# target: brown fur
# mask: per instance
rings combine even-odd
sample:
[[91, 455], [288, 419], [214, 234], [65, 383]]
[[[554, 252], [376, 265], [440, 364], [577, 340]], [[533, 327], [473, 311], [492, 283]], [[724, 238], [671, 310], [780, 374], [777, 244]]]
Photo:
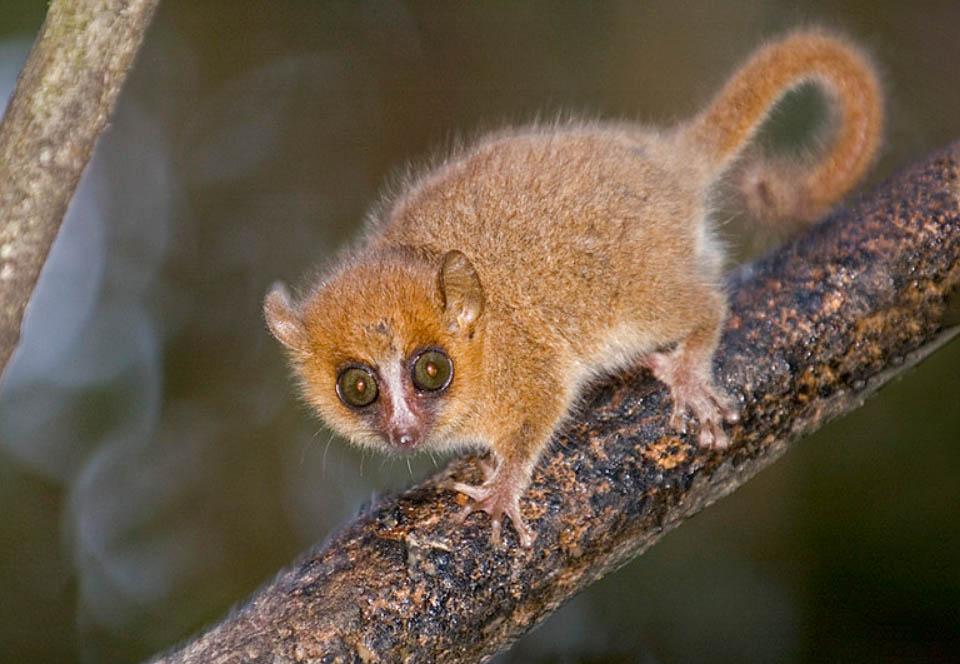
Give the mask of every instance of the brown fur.
[[819, 30], [806, 30], [794, 33], [757, 51], [728, 82], [707, 109], [682, 130], [706, 157], [712, 170], [722, 170], [737, 156], [768, 114], [773, 104], [787, 91], [807, 82], [815, 83], [826, 95], [833, 115], [833, 133], [828, 150], [816, 164], [800, 164], [787, 161], [757, 159], [745, 168], [738, 183], [744, 194], [748, 209], [757, 218], [810, 221], [820, 217], [861, 179], [871, 163], [881, 138], [883, 121], [882, 93], [875, 71], [866, 55], [842, 38]]
[[[269, 294], [264, 308], [271, 330], [289, 349], [307, 399], [336, 430], [361, 444], [393, 449], [391, 427], [411, 433], [414, 448], [447, 448], [480, 443], [494, 452], [494, 463], [483, 486], [452, 485], [475, 500], [464, 514], [479, 508], [491, 514], [495, 540], [504, 514], [510, 517], [521, 543], [528, 545], [534, 537], [520, 516], [518, 500], [541, 453], [590, 377], [641, 362], [671, 387], [675, 405], [672, 425], [684, 432], [688, 409], [699, 419], [699, 443], [720, 448], [728, 443], [720, 421], [737, 419], [730, 399], [713, 384], [711, 362], [727, 307], [721, 288], [722, 252], [708, 225], [706, 203], [710, 188], [742, 150], [772, 106], [785, 92], [808, 79], [824, 85], [840, 110], [834, 140], [824, 157], [798, 177], [783, 178], [777, 169], [754, 168], [750, 187], [762, 190], [757, 209], [790, 216], [818, 213], [849, 189], [862, 174], [878, 143], [882, 113], [877, 82], [866, 60], [844, 42], [815, 31], [806, 30], [760, 50], [731, 80], [708, 109], [687, 125], [662, 133], [627, 125], [574, 123], [498, 132], [465, 149], [413, 183], [380, 210], [362, 249], [348, 256], [297, 305], [279, 288]], [[454, 376], [445, 392], [421, 394], [409, 384], [415, 353], [427, 347], [443, 349], [453, 361]], [[382, 389], [377, 402], [362, 409], [347, 407], [336, 395], [337, 372], [352, 362], [372, 368]]]

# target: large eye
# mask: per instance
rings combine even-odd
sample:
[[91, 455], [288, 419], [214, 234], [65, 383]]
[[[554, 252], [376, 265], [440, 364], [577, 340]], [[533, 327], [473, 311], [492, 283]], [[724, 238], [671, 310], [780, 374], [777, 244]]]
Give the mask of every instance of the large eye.
[[336, 386], [338, 395], [342, 402], [351, 407], [361, 408], [370, 404], [377, 398], [378, 390], [376, 379], [372, 371], [364, 367], [350, 366], [341, 370], [338, 376]]
[[434, 392], [444, 389], [449, 385], [453, 374], [453, 364], [449, 357], [440, 349], [427, 349], [418, 354], [413, 362], [412, 379], [415, 387], [421, 391]]

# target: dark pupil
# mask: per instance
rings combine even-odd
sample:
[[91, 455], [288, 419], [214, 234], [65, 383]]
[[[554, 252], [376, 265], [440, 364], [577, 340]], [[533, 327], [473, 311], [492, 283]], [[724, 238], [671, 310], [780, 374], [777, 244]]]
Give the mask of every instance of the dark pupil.
[[414, 367], [413, 378], [416, 387], [421, 390], [434, 391], [444, 388], [448, 384], [452, 369], [450, 359], [440, 351], [426, 351], [417, 359]]
[[375, 379], [371, 373], [363, 368], [349, 368], [342, 372], [338, 380], [338, 393], [341, 399], [350, 406], [361, 407], [368, 405], [374, 401], [378, 391]]

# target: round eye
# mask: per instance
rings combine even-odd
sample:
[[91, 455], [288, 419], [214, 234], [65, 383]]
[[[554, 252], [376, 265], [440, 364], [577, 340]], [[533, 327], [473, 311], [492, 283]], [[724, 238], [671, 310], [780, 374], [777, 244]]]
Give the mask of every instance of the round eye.
[[412, 379], [416, 388], [422, 391], [435, 392], [446, 388], [452, 379], [453, 371], [453, 365], [451, 360], [444, 352], [438, 349], [429, 349], [420, 353], [413, 362]]
[[351, 407], [361, 408], [370, 404], [377, 398], [378, 388], [376, 380], [371, 370], [366, 368], [353, 366], [343, 369], [338, 376], [336, 386], [338, 395], [342, 402]]

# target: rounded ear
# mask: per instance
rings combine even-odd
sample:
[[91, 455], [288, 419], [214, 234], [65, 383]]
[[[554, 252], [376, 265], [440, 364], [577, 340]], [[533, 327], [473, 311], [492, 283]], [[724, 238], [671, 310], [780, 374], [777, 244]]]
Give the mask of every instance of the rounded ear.
[[451, 250], [444, 257], [439, 276], [439, 286], [450, 331], [454, 332], [469, 330], [482, 313], [484, 302], [484, 296], [479, 277], [473, 265], [464, 254], [456, 250]]
[[277, 340], [292, 349], [303, 349], [306, 344], [306, 334], [291, 298], [284, 284], [280, 282], [275, 282], [266, 296], [264, 303], [264, 314], [268, 327]]

